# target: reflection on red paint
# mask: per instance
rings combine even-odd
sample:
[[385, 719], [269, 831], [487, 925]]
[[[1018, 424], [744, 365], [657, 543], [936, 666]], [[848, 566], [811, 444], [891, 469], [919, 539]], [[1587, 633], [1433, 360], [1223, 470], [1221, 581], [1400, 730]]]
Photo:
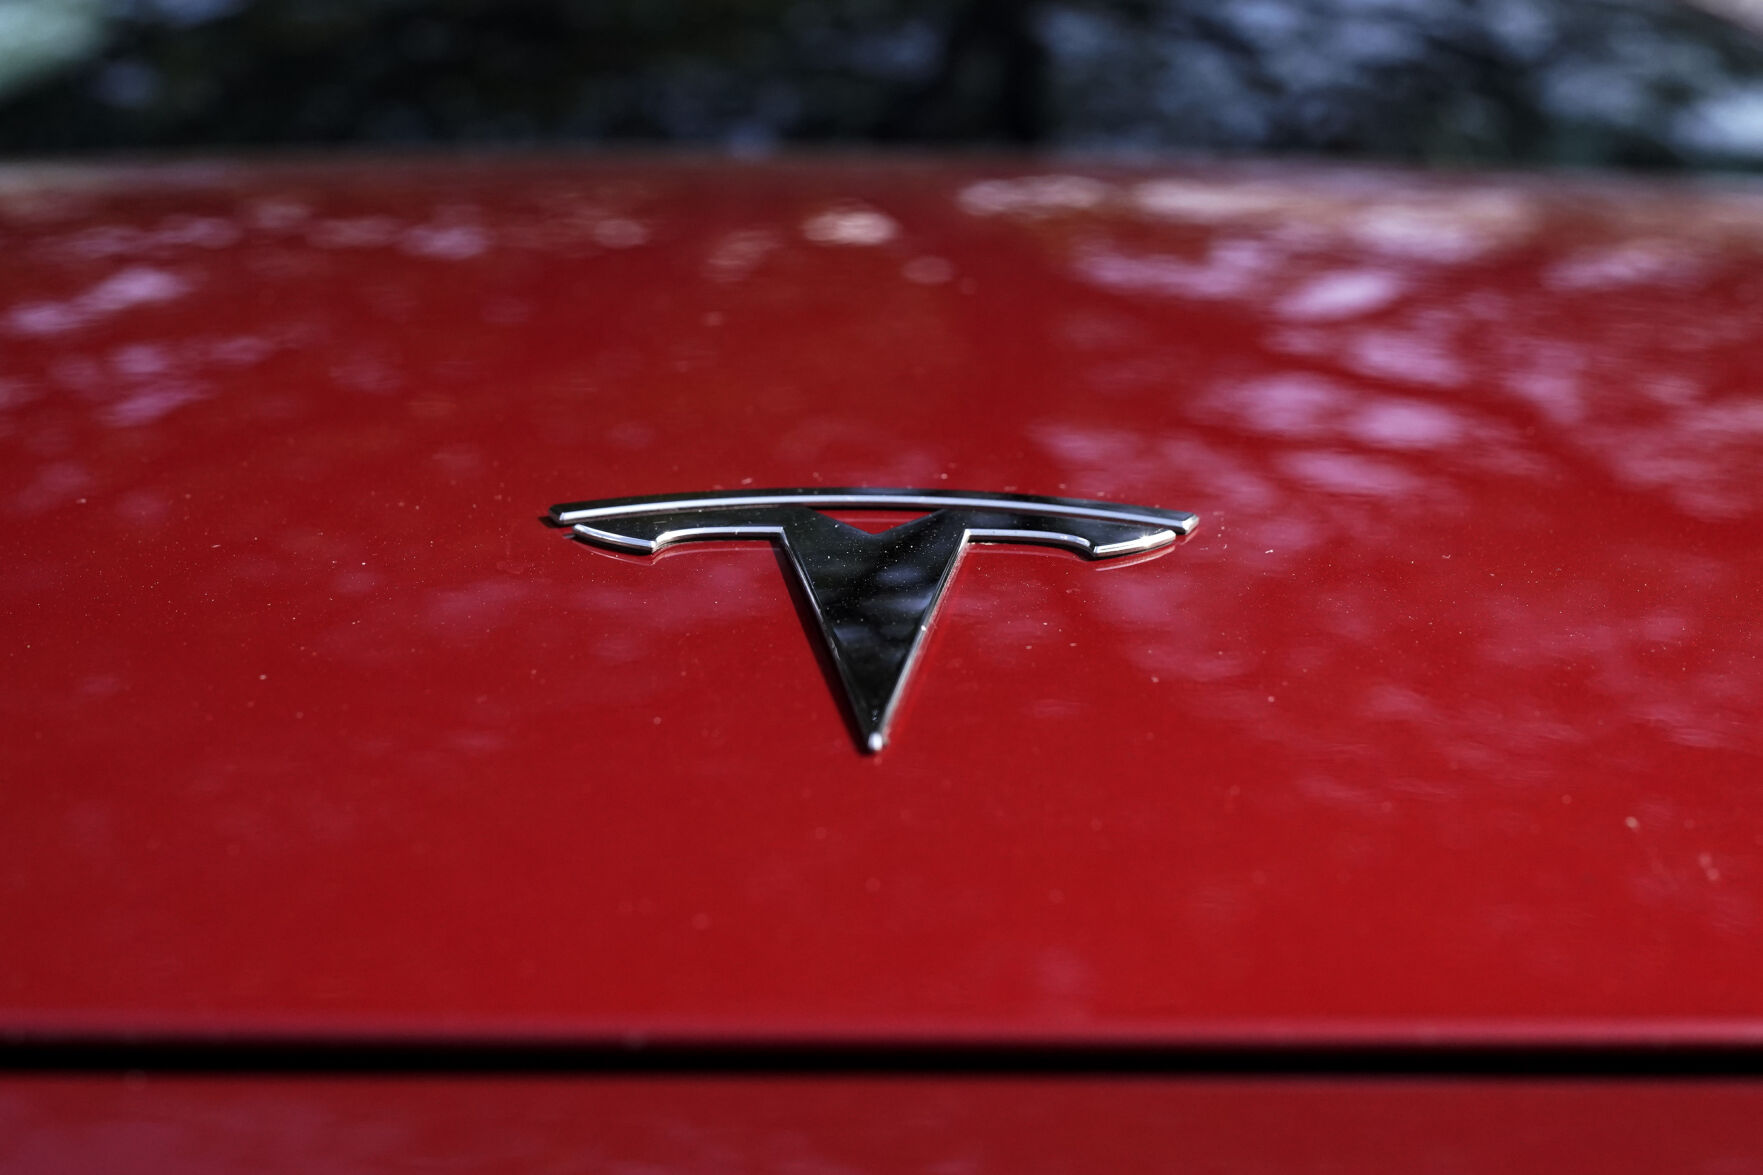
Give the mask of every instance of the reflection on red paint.
[[[1763, 198], [1749, 190], [1249, 168], [1041, 175], [996, 166], [572, 162], [46, 172], [0, 189], [0, 508], [5, 513], [0, 932], [11, 946], [0, 1001], [9, 1028], [607, 1034], [1066, 1037], [1755, 1035], [1762, 1023], [1763, 683], [1763, 424], [1755, 378]], [[950, 485], [1139, 502], [1199, 512], [1203, 529], [1168, 557], [1120, 576], [1061, 555], [972, 558], [953, 587], [893, 749], [858, 757], [773, 557], [762, 548], [635, 562], [590, 557], [537, 519], [552, 501], [746, 485]]]

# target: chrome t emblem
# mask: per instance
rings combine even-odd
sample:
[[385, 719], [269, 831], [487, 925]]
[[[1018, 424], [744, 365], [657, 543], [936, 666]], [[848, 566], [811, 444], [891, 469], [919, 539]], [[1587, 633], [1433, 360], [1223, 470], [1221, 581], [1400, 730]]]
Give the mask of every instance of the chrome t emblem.
[[[847, 692], [864, 746], [872, 752], [883, 748], [896, 705], [913, 670], [937, 606], [961, 556], [970, 542], [1026, 543], [1064, 547], [1094, 561], [1152, 550], [1190, 533], [1198, 520], [1194, 514], [1097, 501], [960, 491], [851, 488], [806, 488], [662, 495], [553, 505], [550, 518], [593, 544], [650, 555], [679, 542], [751, 538], [780, 542], [797, 572]], [[820, 512], [853, 509], [927, 510], [930, 514], [873, 535]]]

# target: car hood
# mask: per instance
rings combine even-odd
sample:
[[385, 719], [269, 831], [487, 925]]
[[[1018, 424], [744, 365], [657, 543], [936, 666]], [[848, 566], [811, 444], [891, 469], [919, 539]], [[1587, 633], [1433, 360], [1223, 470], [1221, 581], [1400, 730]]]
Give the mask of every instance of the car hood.
[[[1118, 1041], [1154, 1043], [1755, 1040], [1763, 1037], [1763, 573], [1762, 188], [1249, 165], [1155, 168], [889, 159], [746, 163], [578, 158], [7, 169], [0, 184], [0, 511], [4, 511], [0, 1029], [14, 1037], [263, 1036], [633, 1041]], [[881, 485], [1105, 499], [1199, 514], [1192, 538], [1131, 566], [994, 546], [962, 561], [886, 750], [865, 755], [776, 551], [736, 542], [636, 558], [585, 548], [542, 520], [555, 502], [719, 489]]]

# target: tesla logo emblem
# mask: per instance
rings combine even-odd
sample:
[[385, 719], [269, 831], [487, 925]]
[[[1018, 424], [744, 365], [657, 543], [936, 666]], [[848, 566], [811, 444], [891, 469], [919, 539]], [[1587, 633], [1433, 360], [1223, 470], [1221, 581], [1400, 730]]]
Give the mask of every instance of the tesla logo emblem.
[[[781, 544], [797, 574], [849, 697], [861, 741], [870, 752], [883, 748], [898, 700], [913, 671], [938, 604], [966, 547], [975, 543], [1025, 543], [1063, 547], [1093, 561], [1149, 551], [1188, 534], [1198, 521], [1194, 514], [1096, 501], [971, 492], [849, 488], [769, 490], [666, 495], [563, 504], [551, 508], [552, 521], [570, 527], [584, 542], [649, 555], [681, 542], [757, 538]], [[873, 535], [821, 512], [873, 510], [930, 511], [914, 520]]]

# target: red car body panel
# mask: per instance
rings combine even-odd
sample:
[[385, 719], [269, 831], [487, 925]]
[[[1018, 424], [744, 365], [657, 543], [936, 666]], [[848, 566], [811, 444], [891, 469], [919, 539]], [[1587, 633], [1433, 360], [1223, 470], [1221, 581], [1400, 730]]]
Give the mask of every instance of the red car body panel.
[[[0, 1026], [13, 1038], [231, 1035], [612, 1041], [1106, 1041], [1150, 1044], [1753, 1041], [1763, 1038], [1763, 396], [1763, 192], [1750, 188], [1213, 166], [1174, 170], [884, 162], [736, 165], [560, 160], [13, 170], [0, 180], [0, 470], [5, 693], [0, 699]], [[1105, 569], [1060, 552], [988, 548], [965, 559], [887, 751], [859, 754], [775, 552], [758, 543], [618, 559], [540, 524], [552, 502], [686, 490], [811, 484], [922, 486], [1096, 497], [1198, 512], [1199, 532], [1161, 558]]]
[[502, 1077], [398, 1079], [62, 1077], [0, 1082], [0, 1166], [21, 1175], [123, 1171], [294, 1173], [439, 1167], [485, 1172], [586, 1171], [1140, 1172], [1291, 1173], [1358, 1171], [1457, 1171], [1549, 1175], [1564, 1171], [1651, 1175], [1659, 1171], [1746, 1172], [1757, 1170], [1763, 1089], [1746, 1083], [1454, 1081], [1407, 1083], [1385, 1081], [774, 1078], [770, 1079]]

